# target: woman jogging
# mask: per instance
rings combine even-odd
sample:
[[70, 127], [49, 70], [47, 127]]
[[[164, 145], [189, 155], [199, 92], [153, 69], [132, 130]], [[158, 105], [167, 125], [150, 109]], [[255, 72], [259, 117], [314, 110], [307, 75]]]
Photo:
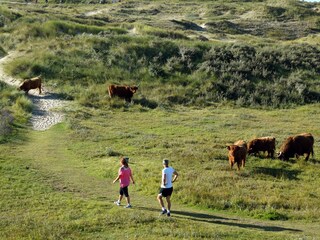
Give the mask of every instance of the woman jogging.
[[118, 206], [120, 206], [123, 195], [126, 197], [127, 205], [126, 204], [125, 208], [131, 208], [129, 192], [128, 191], [128, 187], [130, 183], [130, 179], [131, 179], [133, 184], [134, 184], [134, 181], [131, 170], [128, 164], [129, 160], [128, 158], [122, 157], [120, 161], [121, 166], [119, 169], [117, 178], [112, 182], [114, 183], [119, 180], [120, 180], [120, 186], [119, 197], [117, 201], [113, 203], [115, 203]]

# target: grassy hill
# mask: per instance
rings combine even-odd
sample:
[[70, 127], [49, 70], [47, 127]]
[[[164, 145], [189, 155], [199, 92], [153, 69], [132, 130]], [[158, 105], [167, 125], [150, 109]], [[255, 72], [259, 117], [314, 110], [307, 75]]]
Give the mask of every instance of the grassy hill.
[[7, 50], [14, 49], [25, 52], [22, 57], [12, 62], [8, 69], [13, 76], [24, 77], [42, 74], [49, 85], [58, 85], [61, 91], [85, 105], [100, 107], [105, 106], [106, 84], [115, 83], [138, 84], [141, 88], [137, 95], [137, 103], [147, 107], [165, 105], [207, 106], [215, 102], [230, 101], [240, 106], [251, 106], [284, 107], [319, 102], [320, 98], [319, 91], [320, 53], [318, 41], [320, 28], [318, 4], [305, 3], [294, 1], [221, 1], [209, 2], [175, 1], [165, 4], [160, 1], [126, 1], [115, 4], [72, 5], [66, 4], [38, 4], [2, 6], [2, 22], [0, 45]]
[[[44, 86], [73, 102], [65, 108], [66, 120], [47, 131], [31, 131], [27, 123], [31, 115], [32, 103], [25, 95], [0, 81], [0, 239], [138, 239], [317, 239], [320, 235], [319, 227], [320, 123], [320, 85], [319, 4], [291, 0], [241, 1], [128, 1], [100, 4], [96, 1], [52, 1], [26, 4], [20, 0], [13, 3], [0, 3], [0, 55], [19, 53], [5, 68], [8, 74], [20, 79], [41, 74], [44, 80]], [[314, 155], [307, 163], [302, 157], [285, 162], [260, 156], [248, 156], [246, 168], [239, 172], [229, 169], [226, 146], [239, 139], [250, 140], [256, 137], [273, 135], [277, 141], [277, 150], [287, 136], [310, 131], [315, 137]], [[161, 162], [164, 157], [169, 158], [173, 167], [180, 173], [173, 196], [173, 211], [171, 219], [158, 217], [159, 208], [156, 198], [160, 182]], [[119, 157], [129, 156], [137, 184], [130, 187], [133, 209], [128, 210], [113, 205], [118, 193], [118, 184], [111, 185], [119, 166]], [[106, 88], [111, 83], [140, 85], [131, 105], [117, 99], [108, 99]]]

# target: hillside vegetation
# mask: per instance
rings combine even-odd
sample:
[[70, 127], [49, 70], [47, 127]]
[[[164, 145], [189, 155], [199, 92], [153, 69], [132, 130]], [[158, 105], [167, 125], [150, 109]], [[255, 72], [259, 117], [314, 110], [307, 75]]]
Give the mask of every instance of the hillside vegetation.
[[[33, 108], [31, 100], [13, 87], [0, 83], [0, 239], [258, 239], [317, 239], [320, 235], [320, 168], [320, 74], [320, 5], [292, 0], [194, 1], [127, 1], [99, 4], [100, 0], [49, 0], [49, 5], [41, 1], [25, 4], [23, 0], [18, 0], [13, 3], [0, 3], [0, 57], [10, 54], [16, 58], [4, 66], [7, 74], [19, 79], [41, 75], [46, 89], [65, 99], [72, 100], [64, 109], [65, 121], [46, 131], [33, 131], [27, 127]], [[248, 156], [245, 168], [238, 171], [229, 168], [226, 146], [240, 139], [248, 141], [256, 137], [271, 136], [276, 137], [276, 152], [287, 137], [309, 131], [315, 138], [314, 155], [306, 162], [303, 156], [285, 161], [268, 158], [262, 153], [258, 156]], [[167, 158], [180, 175], [174, 186], [172, 218], [159, 217], [159, 207], [156, 197], [158, 192], [163, 158]], [[137, 185], [130, 185], [133, 209], [122, 209], [113, 204], [118, 194], [118, 185], [111, 184], [116, 175], [120, 156], [128, 156]], [[140, 85], [130, 104], [116, 98], [110, 99], [107, 92], [107, 85], [112, 84]]]
[[8, 88], [5, 84], [0, 81], [0, 91], [1, 95], [0, 102], [0, 144], [12, 138], [19, 137], [19, 128], [25, 125], [31, 115], [30, 113], [32, 109], [32, 105], [30, 100], [26, 98], [23, 94]]
[[320, 32], [319, 7], [315, 4], [292, 1], [220, 1], [208, 2], [174, 1], [166, 4], [156, 1], [127, 1], [115, 4], [75, 5], [61, 4], [45, 5], [41, 4], [17, 5], [13, 8], [1, 6], [1, 24], [0, 45], [8, 51], [13, 49], [26, 52], [22, 57], [12, 62], [8, 69], [9, 73], [20, 78], [42, 74], [47, 84], [57, 86], [62, 92], [86, 106], [102, 107], [106, 105], [106, 85], [112, 83], [136, 84], [140, 86], [135, 102], [145, 107], [178, 105], [197, 106], [206, 106], [216, 102], [230, 101], [240, 106], [253, 107], [284, 107], [319, 102], [320, 98], [319, 76], [320, 66], [319, 31]]

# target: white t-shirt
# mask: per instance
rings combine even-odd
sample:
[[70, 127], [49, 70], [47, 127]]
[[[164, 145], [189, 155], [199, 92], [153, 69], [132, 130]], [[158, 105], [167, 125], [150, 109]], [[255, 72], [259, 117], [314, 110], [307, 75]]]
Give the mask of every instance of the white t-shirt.
[[[171, 167], [167, 167], [162, 170], [162, 175], [161, 188], [171, 188], [173, 186], [172, 183], [172, 179], [173, 173], [176, 171]], [[166, 175], [166, 185], [163, 185], [164, 176]]]

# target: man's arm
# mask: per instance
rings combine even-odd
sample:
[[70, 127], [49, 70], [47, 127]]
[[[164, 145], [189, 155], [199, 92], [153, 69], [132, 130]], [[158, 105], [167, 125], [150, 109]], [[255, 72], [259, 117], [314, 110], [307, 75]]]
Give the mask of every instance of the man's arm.
[[172, 183], [175, 182], [178, 177], [178, 174], [175, 170], [173, 173], [174, 177], [173, 178]]

